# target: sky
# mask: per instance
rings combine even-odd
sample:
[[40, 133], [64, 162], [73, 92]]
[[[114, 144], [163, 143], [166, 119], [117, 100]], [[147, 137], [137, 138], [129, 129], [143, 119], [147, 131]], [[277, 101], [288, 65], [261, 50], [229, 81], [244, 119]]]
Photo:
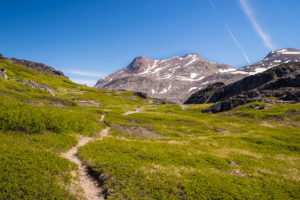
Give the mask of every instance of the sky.
[[72, 81], [93, 86], [98, 79], [125, 67], [137, 56], [145, 56], [152, 59], [166, 59], [176, 56], [182, 56], [188, 53], [197, 53], [211, 62], [220, 62], [239, 67], [254, 63], [264, 58], [270, 50], [289, 47], [300, 49], [300, 0], [295, 0], [0, 0], [1, 9], [0, 16], [0, 53], [7, 57], [12, 57], [40, 62], [44, 63], [64, 72]]

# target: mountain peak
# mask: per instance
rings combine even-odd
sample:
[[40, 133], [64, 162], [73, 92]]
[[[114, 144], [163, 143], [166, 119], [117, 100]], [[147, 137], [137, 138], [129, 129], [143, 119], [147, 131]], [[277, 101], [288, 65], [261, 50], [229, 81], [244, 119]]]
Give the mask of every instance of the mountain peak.
[[125, 68], [125, 72], [131, 74], [136, 74], [144, 72], [148, 67], [149, 65], [153, 65], [154, 62], [155, 61], [144, 56], [138, 56]]
[[153, 59], [150, 59], [144, 56], [137, 56], [133, 61], [133, 62], [144, 61], [148, 61]]
[[[99, 80], [96, 86], [98, 88], [113, 89], [145, 92], [148, 96], [156, 98], [163, 99], [173, 102], [184, 102], [193, 91], [200, 89], [211, 82], [215, 82], [215, 78], [223, 82], [227, 82], [233, 76], [239, 77], [242, 75], [237, 75], [225, 73], [219, 73], [221, 72], [232, 71], [236, 69], [226, 64], [210, 62], [201, 57], [196, 53], [190, 53], [183, 56], [178, 56], [167, 59], [152, 60], [143, 56], [136, 57], [127, 67], [116, 72], [101, 80]], [[210, 76], [214, 74], [211, 78]]]
[[291, 48], [281, 48], [283, 49], [279, 49], [271, 51], [265, 58], [270, 58], [276, 55], [298, 55], [296, 54], [300, 55], [300, 51], [299, 49]]

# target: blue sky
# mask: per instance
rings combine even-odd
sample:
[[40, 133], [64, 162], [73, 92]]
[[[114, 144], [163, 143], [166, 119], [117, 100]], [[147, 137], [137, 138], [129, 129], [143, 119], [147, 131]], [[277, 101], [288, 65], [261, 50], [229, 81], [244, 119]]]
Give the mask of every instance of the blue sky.
[[214, 62], [221, 62], [239, 67], [255, 62], [261, 59], [272, 49], [289, 47], [300, 48], [300, 0], [294, 0], [25, 0], [0, 0], [1, 9], [0, 16], [0, 51], [4, 56], [20, 58], [41, 62], [59, 69], [75, 81], [92, 85], [101, 77], [127, 66], [136, 56], [144, 56], [154, 59], [164, 59], [189, 53], [196, 52], [203, 57]]

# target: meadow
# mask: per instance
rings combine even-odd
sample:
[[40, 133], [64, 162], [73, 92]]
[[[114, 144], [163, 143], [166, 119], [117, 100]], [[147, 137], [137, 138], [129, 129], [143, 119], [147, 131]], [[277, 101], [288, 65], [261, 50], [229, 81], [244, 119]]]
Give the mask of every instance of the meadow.
[[[300, 104], [266, 104], [259, 102], [254, 102], [223, 113], [213, 114], [200, 112], [211, 105], [196, 105], [182, 106], [148, 98], [144, 99], [125, 91], [111, 91], [92, 88], [74, 83], [63, 77], [45, 75], [22, 66], [12, 64], [8, 61], [0, 61], [0, 68], [6, 67], [9, 80], [0, 79], [0, 199], [81, 199], [74, 191], [74, 186], [74, 177], [70, 175], [76, 170], [76, 166], [59, 155], [77, 144], [77, 135], [100, 137], [99, 132], [106, 127], [111, 127], [108, 136], [89, 143], [79, 149], [78, 154], [103, 184], [108, 199], [300, 199], [300, 176], [299, 172], [300, 160]], [[33, 81], [52, 90], [56, 96], [51, 96], [47, 91], [32, 88], [20, 79]], [[250, 104], [264, 104], [265, 108], [261, 110], [253, 109]], [[136, 110], [140, 112], [127, 114], [127, 112]], [[105, 115], [104, 121], [101, 121], [101, 115]]]

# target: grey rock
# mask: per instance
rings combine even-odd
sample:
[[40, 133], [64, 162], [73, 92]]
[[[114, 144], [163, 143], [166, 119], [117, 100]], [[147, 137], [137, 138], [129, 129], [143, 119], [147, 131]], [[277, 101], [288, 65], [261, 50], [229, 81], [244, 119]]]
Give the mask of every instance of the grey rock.
[[4, 68], [3, 67], [0, 71], [0, 77], [6, 80], [8, 80], [8, 78], [6, 74], [6, 69]]
[[39, 89], [47, 91], [51, 96], [55, 96], [54, 92], [50, 89], [42, 85], [36, 83], [32, 80], [24, 80], [20, 79], [16, 81], [21, 82], [25, 84], [26, 84], [35, 89]]

